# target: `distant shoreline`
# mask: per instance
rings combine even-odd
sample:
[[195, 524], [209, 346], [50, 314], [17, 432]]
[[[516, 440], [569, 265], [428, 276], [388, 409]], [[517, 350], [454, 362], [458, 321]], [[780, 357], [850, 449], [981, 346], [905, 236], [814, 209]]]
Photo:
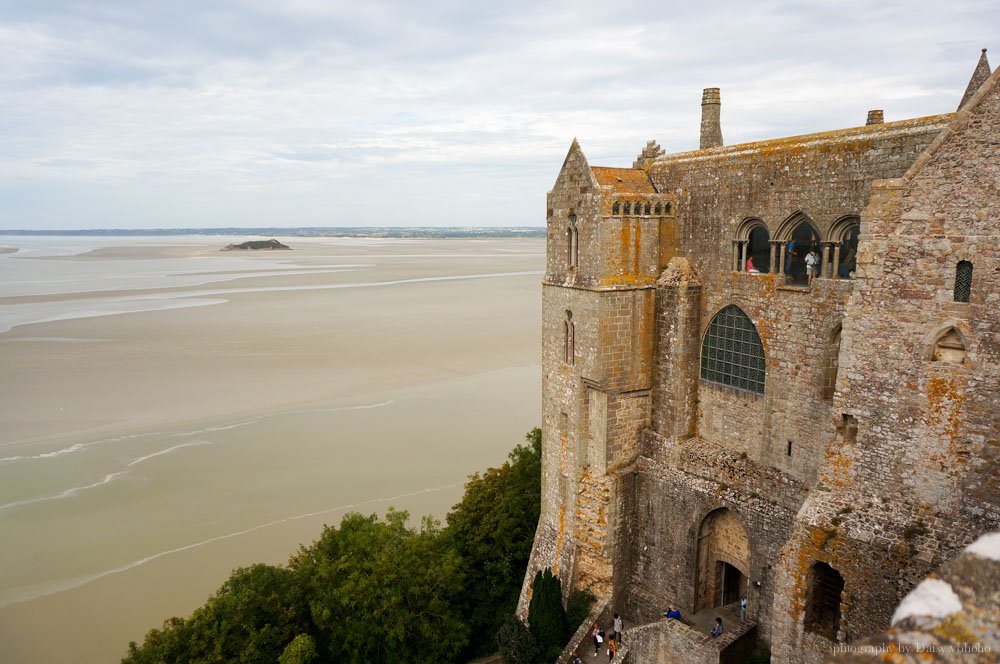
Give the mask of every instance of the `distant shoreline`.
[[288, 228], [274, 227], [226, 227], [222, 228], [131, 229], [34, 230], [24, 229], [0, 229], [0, 236], [86, 236], [109, 237], [148, 236], [168, 237], [185, 235], [214, 236], [249, 236], [322, 237], [374, 238], [538, 238], [545, 237], [545, 227], [292, 227]]

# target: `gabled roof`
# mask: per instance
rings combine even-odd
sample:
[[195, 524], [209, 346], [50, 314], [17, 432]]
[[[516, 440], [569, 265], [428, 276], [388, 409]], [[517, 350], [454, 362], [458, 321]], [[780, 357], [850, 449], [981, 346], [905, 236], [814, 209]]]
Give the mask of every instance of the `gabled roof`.
[[606, 187], [611, 186], [615, 192], [624, 193], [655, 194], [656, 192], [648, 175], [644, 170], [638, 169], [603, 167], [592, 167], [591, 170], [600, 186]]

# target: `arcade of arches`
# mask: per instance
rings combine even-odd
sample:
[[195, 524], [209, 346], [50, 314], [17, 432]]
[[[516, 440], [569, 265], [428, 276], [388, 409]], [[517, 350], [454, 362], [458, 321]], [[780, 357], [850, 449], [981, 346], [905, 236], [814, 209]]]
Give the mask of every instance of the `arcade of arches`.
[[775, 272], [789, 277], [792, 283], [807, 284], [805, 256], [814, 249], [821, 259], [818, 273], [819, 278], [845, 279], [853, 278], [856, 268], [856, 256], [860, 231], [860, 220], [854, 216], [842, 217], [831, 226], [828, 240], [822, 240], [814, 224], [807, 216], [799, 214], [780, 224], [773, 240], [767, 226], [762, 220], [754, 218], [748, 219], [741, 224], [733, 241], [733, 271], [741, 271], [765, 273]]

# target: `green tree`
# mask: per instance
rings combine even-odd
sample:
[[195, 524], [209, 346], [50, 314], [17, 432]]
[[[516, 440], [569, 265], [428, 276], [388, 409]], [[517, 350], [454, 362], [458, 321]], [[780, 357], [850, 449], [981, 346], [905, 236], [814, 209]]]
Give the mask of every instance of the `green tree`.
[[586, 589], [577, 589], [570, 592], [567, 598], [566, 607], [566, 630], [564, 633], [564, 640], [568, 642], [575, 632], [587, 617], [596, 599], [592, 592]]
[[162, 664], [167, 663], [196, 661], [189, 646], [190, 642], [189, 631], [184, 620], [178, 617], [173, 617], [165, 621], [161, 629], [152, 629], [148, 632], [141, 647], [134, 641], [129, 643], [127, 656], [122, 660], [123, 664]]
[[249, 567], [237, 569], [210, 599], [186, 620], [174, 618], [166, 622], [163, 629], [150, 631], [141, 649], [133, 642], [123, 663], [132, 664], [187, 662], [213, 663], [234, 662], [272, 664], [295, 635], [310, 627], [307, 605], [292, 573], [284, 568], [261, 564]]
[[529, 629], [538, 646], [539, 651], [544, 661], [552, 661], [558, 658], [565, 646], [566, 614], [562, 602], [560, 579], [552, 574], [551, 567], [537, 572], [532, 585], [532, 594], [529, 605], [528, 616]]
[[469, 658], [494, 652], [497, 632], [507, 617], [514, 613], [531, 550], [540, 508], [541, 444], [541, 429], [535, 428], [526, 435], [526, 444], [515, 447], [501, 467], [472, 475], [466, 485], [462, 501], [453, 507], [447, 518], [446, 536], [454, 550], [460, 553], [467, 580], [462, 599], [463, 612], [471, 627], [472, 640], [464, 655]]
[[496, 644], [502, 660], [506, 664], [536, 664], [539, 660], [539, 652], [533, 636], [525, 625], [512, 613], [505, 619], [496, 636]]
[[464, 580], [459, 556], [445, 545], [436, 523], [426, 518], [418, 532], [406, 527], [407, 513], [390, 509], [382, 522], [376, 516], [346, 515], [338, 528], [326, 527], [319, 540], [293, 557], [289, 564], [307, 589], [312, 619], [325, 641], [320, 649], [337, 662], [445, 662], [453, 660], [468, 641], [468, 628], [461, 615], [460, 598]]
[[308, 634], [299, 634], [288, 645], [278, 659], [278, 664], [311, 664], [316, 661], [318, 655], [314, 641]]

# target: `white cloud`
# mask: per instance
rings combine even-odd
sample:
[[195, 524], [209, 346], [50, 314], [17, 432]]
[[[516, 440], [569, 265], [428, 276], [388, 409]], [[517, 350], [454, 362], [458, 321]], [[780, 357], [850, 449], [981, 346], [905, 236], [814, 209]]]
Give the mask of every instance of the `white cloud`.
[[0, 12], [0, 197], [0, 228], [144, 227], [245, 225], [484, 224], [542, 225], [545, 197], [572, 137], [578, 136], [592, 162], [626, 166], [650, 137], [672, 151], [695, 148], [701, 87], [723, 87], [723, 134], [730, 143], [862, 124], [869, 108], [884, 108], [888, 120], [953, 110], [1000, 13], [1000, 3], [859, 3], [704, 3], [671, 7], [649, 2], [418, 3], [334, 3], [309, 0], [198, 3], [179, 0], [172, 3], [39, 4]]

